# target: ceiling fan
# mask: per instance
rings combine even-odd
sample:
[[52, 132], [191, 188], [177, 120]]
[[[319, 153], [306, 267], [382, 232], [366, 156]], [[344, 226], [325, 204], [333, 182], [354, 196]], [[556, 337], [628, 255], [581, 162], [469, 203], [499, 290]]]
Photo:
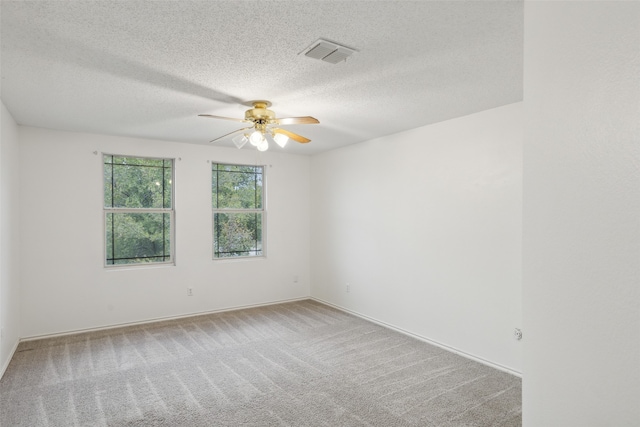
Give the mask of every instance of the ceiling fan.
[[236, 121], [240, 122], [251, 123], [251, 126], [239, 129], [209, 141], [214, 142], [234, 134], [244, 132], [232, 139], [234, 143], [239, 149], [248, 142], [257, 147], [258, 150], [263, 151], [268, 150], [268, 139], [275, 141], [279, 146], [284, 147], [290, 138], [298, 143], [307, 143], [311, 141], [303, 136], [278, 127], [282, 125], [301, 124], [315, 124], [320, 122], [316, 119], [309, 116], [299, 117], [277, 118], [272, 110], [267, 109], [272, 105], [269, 101], [263, 100], [257, 100], [244, 103], [246, 105], [254, 107], [245, 111], [245, 119], [241, 119], [205, 114], [200, 114], [199, 117], [204, 117]]

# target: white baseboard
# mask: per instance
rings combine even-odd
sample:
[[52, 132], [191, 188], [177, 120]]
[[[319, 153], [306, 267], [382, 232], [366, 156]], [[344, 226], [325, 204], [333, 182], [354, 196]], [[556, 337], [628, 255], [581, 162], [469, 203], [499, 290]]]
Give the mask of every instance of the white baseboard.
[[456, 348], [449, 346], [428, 338], [411, 332], [360, 313], [315, 297], [311, 297], [309, 298], [315, 301], [327, 305], [339, 310], [356, 316], [379, 325], [403, 334], [454, 353], [466, 358], [483, 364], [510, 374], [522, 378], [522, 373], [505, 366], [495, 363], [474, 355], [465, 352]]
[[291, 302], [301, 301], [310, 299], [306, 296], [297, 298], [273, 301], [263, 303], [230, 307], [208, 311], [196, 312], [180, 315], [154, 318], [141, 321], [121, 323], [96, 327], [65, 331], [57, 333], [22, 337], [18, 342], [23, 342], [64, 336], [82, 333], [94, 332], [118, 328], [130, 326], [142, 325], [147, 324], [171, 320], [175, 320], [204, 315], [252, 308], [261, 307]]
[[14, 345], [13, 349], [10, 351], [9, 356], [0, 370], [0, 379], [3, 379], [2, 378], [15, 354], [15, 353], [20, 342], [20, 340], [16, 340], [16, 342]]

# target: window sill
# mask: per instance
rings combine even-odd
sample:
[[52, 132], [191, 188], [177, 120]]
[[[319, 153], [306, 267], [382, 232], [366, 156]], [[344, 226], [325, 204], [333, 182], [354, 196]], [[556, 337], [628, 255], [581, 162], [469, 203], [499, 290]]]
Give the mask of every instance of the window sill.
[[211, 260], [215, 263], [228, 263], [241, 262], [245, 262], [253, 260], [264, 260], [266, 259], [266, 255], [261, 255], [261, 256], [239, 257], [214, 258]]
[[169, 263], [140, 264], [134, 265], [130, 264], [124, 265], [104, 265], [103, 268], [106, 271], [125, 271], [138, 270], [161, 269], [171, 267], [175, 267], [176, 265], [174, 261]]

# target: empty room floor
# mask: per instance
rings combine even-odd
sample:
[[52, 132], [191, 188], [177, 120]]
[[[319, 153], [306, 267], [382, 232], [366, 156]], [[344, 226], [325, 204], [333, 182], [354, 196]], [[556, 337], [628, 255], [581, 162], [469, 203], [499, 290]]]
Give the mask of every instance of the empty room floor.
[[521, 379], [516, 377], [311, 300], [265, 306], [25, 342], [20, 344], [0, 384], [0, 425], [7, 426], [425, 426], [521, 426]]

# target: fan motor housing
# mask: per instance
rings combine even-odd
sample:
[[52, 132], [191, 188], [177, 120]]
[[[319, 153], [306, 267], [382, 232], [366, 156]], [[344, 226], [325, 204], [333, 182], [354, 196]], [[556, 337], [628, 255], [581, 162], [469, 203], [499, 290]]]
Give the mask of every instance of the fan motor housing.
[[245, 111], [245, 119], [255, 122], [258, 121], [271, 121], [275, 120], [275, 113], [271, 110], [264, 108], [255, 108]]

